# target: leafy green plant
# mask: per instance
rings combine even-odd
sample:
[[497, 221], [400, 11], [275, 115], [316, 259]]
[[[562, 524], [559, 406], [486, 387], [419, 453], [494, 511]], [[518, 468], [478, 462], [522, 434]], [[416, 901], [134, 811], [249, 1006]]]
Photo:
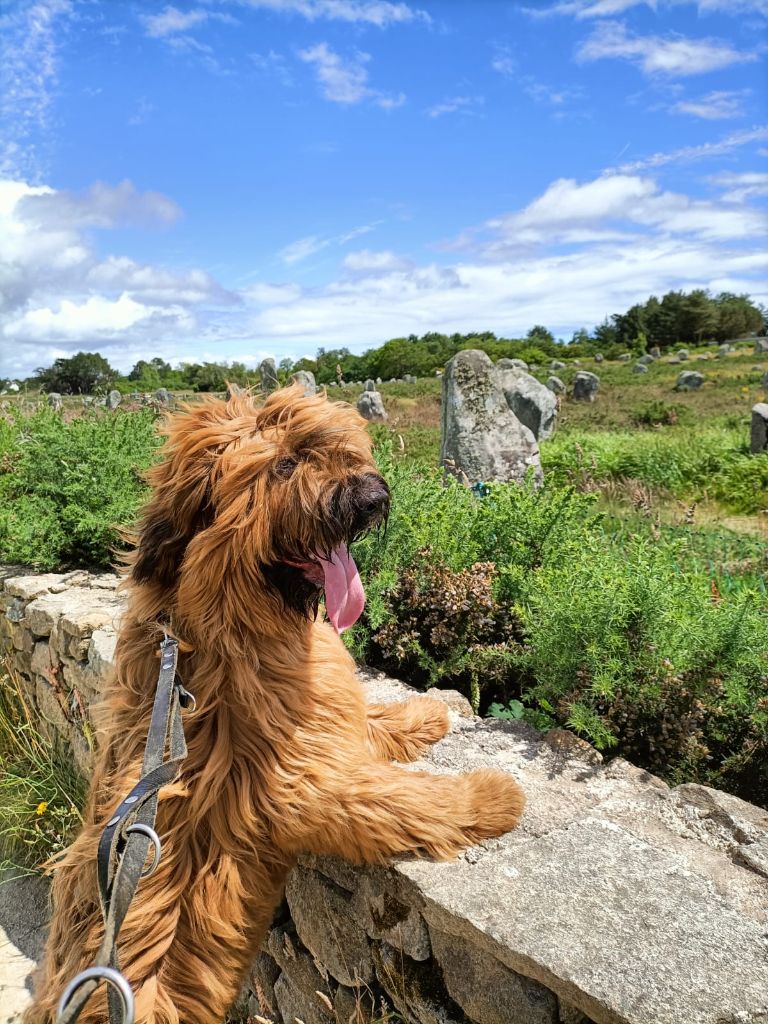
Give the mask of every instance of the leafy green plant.
[[72, 767], [71, 759], [65, 757], [38, 731], [36, 713], [28, 699], [21, 681], [7, 663], [0, 673], [0, 868], [32, 873], [44, 861], [64, 849], [81, 823], [80, 809], [84, 799], [84, 783]]

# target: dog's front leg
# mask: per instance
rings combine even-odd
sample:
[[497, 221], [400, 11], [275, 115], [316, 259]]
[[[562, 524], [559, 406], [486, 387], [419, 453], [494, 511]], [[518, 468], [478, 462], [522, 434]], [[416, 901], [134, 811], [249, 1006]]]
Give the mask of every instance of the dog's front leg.
[[446, 706], [438, 700], [427, 697], [419, 697], [399, 703], [385, 703], [369, 705], [367, 711], [367, 734], [369, 746], [377, 759], [408, 762], [417, 760], [430, 745], [438, 741], [449, 731], [450, 723]]
[[400, 854], [414, 853], [449, 860], [462, 849], [488, 838], [501, 835], [515, 827], [521, 816], [525, 800], [522, 790], [508, 774], [494, 770], [480, 770], [457, 776], [444, 776], [412, 771], [394, 765], [364, 764], [352, 769], [320, 802], [314, 799], [305, 811], [304, 826], [300, 829], [276, 822], [275, 837], [284, 849], [340, 856], [355, 863], [376, 863]]

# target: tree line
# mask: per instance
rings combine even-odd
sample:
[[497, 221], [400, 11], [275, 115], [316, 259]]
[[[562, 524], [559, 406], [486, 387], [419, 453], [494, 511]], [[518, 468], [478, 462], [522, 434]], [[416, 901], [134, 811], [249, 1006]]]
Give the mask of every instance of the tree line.
[[[556, 339], [545, 326], [535, 325], [523, 339], [500, 338], [490, 331], [447, 334], [436, 332], [391, 339], [379, 347], [356, 355], [347, 348], [319, 349], [314, 359], [281, 359], [277, 371], [282, 382], [299, 369], [312, 371], [320, 385], [340, 380], [397, 379], [409, 374], [424, 377], [442, 369], [451, 357], [464, 348], [483, 349], [493, 360], [516, 357], [530, 363], [544, 363], [553, 358], [589, 356], [599, 351], [609, 358], [628, 351], [638, 355], [653, 347], [664, 349], [713, 341], [719, 342], [768, 333], [768, 313], [747, 296], [724, 292], [714, 296], [702, 288], [686, 293], [674, 290], [608, 317], [590, 333], [585, 329], [576, 330], [570, 340]], [[68, 394], [87, 394], [109, 390], [151, 392], [161, 388], [205, 392], [223, 391], [228, 380], [245, 387], [258, 383], [259, 373], [240, 362], [182, 363], [175, 367], [160, 357], [138, 361], [127, 375], [121, 375], [98, 353], [81, 352], [69, 358], [58, 358], [51, 367], [37, 369], [25, 383], [44, 391]]]

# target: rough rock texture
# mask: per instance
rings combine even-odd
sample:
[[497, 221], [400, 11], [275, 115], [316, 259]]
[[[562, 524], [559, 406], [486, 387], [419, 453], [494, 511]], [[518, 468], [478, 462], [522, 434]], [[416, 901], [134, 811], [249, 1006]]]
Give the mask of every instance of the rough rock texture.
[[754, 351], [754, 355], [761, 355], [768, 354], [768, 337], [755, 338]]
[[484, 481], [522, 481], [532, 470], [535, 480], [541, 481], [542, 475], [538, 446], [532, 432], [520, 422], [508, 406], [497, 370], [486, 353], [479, 350], [465, 350], [454, 356], [446, 366], [443, 378], [442, 399], [441, 463], [447, 471], [472, 484]]
[[279, 384], [278, 380], [276, 367], [274, 359], [270, 357], [263, 360], [259, 366], [261, 389], [263, 393], [270, 393], [277, 389]]
[[648, 365], [641, 362], [637, 362], [633, 367], [632, 372], [637, 374], [644, 373], [648, 373]]
[[55, 411], [60, 411], [62, 407], [62, 399], [59, 393], [50, 392], [47, 396], [47, 404]]
[[599, 352], [594, 355], [594, 361], [597, 363], [603, 363], [605, 358], [603, 354], [604, 353]]
[[291, 380], [303, 386], [305, 396], [314, 396], [317, 391], [316, 380], [314, 374], [310, 371], [303, 370], [294, 372], [291, 376]]
[[537, 441], [545, 440], [551, 437], [555, 430], [558, 407], [557, 400], [552, 391], [527, 372], [515, 364], [523, 361], [502, 359], [497, 362], [496, 367], [508, 405], [519, 421], [531, 431]]
[[[462, 697], [431, 691], [451, 708], [452, 731], [418, 767], [452, 774], [486, 766], [510, 772], [524, 787], [529, 802], [520, 829], [442, 864], [412, 858], [365, 871], [333, 859], [305, 856], [289, 880], [286, 900], [251, 968], [233, 1018], [262, 1017], [280, 1024], [380, 1021], [391, 1007], [412, 1024], [766, 1024], [768, 1010], [768, 813], [731, 796], [693, 783], [675, 788], [618, 758], [606, 763], [589, 745], [558, 729], [544, 736], [522, 723], [481, 720], [467, 714]], [[0, 632], [31, 699], [52, 711], [45, 727], [53, 741], [73, 748], [111, 666], [121, 604], [114, 577], [78, 573], [31, 576], [0, 570]], [[16, 1022], [27, 999], [26, 978], [39, 951], [46, 887], [23, 880], [0, 890], [0, 1023]], [[411, 696], [410, 688], [381, 674], [359, 670], [370, 701], [400, 701]]]
[[557, 360], [552, 360], [550, 364], [550, 371], [555, 372], [566, 368], [566, 364], [564, 362]]
[[600, 381], [597, 375], [588, 371], [579, 371], [576, 375], [573, 382], [573, 399], [578, 400], [594, 402], [599, 388]]
[[515, 370], [522, 371], [527, 373], [530, 369], [528, 363], [521, 359], [513, 358], [502, 358], [497, 361], [496, 365], [499, 370]]
[[172, 395], [166, 388], [158, 388], [154, 395], [155, 401], [164, 407], [169, 407], [172, 402]]
[[106, 401], [106, 407], [113, 411], [118, 408], [122, 401], [122, 396], [120, 392], [116, 390], [111, 390], [107, 396]]
[[751, 438], [750, 451], [754, 454], [762, 453], [768, 451], [768, 404], [764, 403], [758, 403], [752, 408], [751, 427]]
[[699, 389], [704, 382], [704, 376], [700, 373], [696, 371], [682, 371], [678, 376], [676, 386], [676, 390], [694, 390]]
[[676, 356], [679, 361], [685, 361], [689, 359], [689, 350], [684, 348], [677, 351]]
[[647, 366], [654, 362], [658, 358], [650, 353], [648, 353], [641, 356], [637, 361], [639, 365]]
[[566, 392], [566, 386], [562, 380], [556, 376], [552, 375], [548, 377], [545, 386], [551, 391], [556, 394], [560, 394]]
[[[365, 382], [364, 386], [364, 390], [372, 392], [377, 389], [377, 384], [374, 380], [369, 378]], [[380, 378], [378, 382], [380, 384]]]
[[387, 420], [388, 416], [384, 406], [381, 393], [375, 390], [365, 390], [358, 399], [357, 406], [358, 412], [367, 420], [373, 422], [382, 422]]

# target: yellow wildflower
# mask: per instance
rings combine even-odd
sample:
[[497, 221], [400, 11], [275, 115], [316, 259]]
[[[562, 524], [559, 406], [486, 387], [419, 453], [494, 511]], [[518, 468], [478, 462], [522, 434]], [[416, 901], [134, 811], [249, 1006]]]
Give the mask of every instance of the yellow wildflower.
[[48, 804], [47, 802], [41, 802], [36, 809], [36, 816], [42, 816], [45, 812], [47, 810]]

